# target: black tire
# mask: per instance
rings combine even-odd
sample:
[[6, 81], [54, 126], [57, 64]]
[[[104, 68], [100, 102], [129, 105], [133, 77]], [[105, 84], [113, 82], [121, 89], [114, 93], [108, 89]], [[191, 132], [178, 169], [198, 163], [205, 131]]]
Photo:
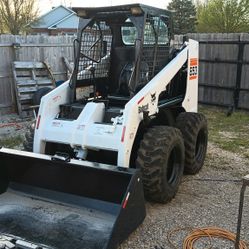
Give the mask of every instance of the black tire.
[[206, 154], [207, 149], [208, 133], [207, 120], [203, 114], [196, 113], [184, 112], [185, 113], [180, 113], [176, 120], [176, 127], [180, 129], [182, 133], [184, 139], [185, 151], [185, 165], [184, 172], [188, 174], [195, 174], [199, 172], [203, 166]]
[[177, 191], [183, 174], [184, 166], [184, 142], [180, 130], [172, 127], [164, 126], [154, 126], [156, 127], [149, 128], [145, 134], [140, 144], [140, 147], [138, 151], [138, 156], [136, 162], [136, 166], [141, 169], [143, 183], [145, 196], [147, 200], [163, 203], [169, 202], [175, 195]]
[[44, 87], [39, 89], [33, 94], [32, 103], [33, 101], [33, 105], [40, 105], [41, 98], [51, 91], [53, 89], [49, 87]]
[[27, 131], [25, 135], [25, 139], [23, 143], [23, 145], [24, 151], [33, 152], [34, 135], [35, 127], [35, 123], [33, 123], [30, 127], [29, 131]]

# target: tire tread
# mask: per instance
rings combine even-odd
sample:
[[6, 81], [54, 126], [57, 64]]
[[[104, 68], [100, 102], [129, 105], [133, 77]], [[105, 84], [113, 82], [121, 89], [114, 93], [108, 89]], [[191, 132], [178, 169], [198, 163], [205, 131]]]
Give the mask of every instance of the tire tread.
[[[145, 134], [142, 141], [141, 141], [136, 162], [137, 167], [141, 169], [145, 195], [146, 199], [162, 203], [165, 203], [171, 200], [175, 195], [177, 191], [183, 171], [184, 153], [184, 146], [183, 142], [182, 135], [179, 129], [173, 127], [163, 126], [156, 126], [148, 129]], [[164, 149], [170, 147], [176, 140], [180, 145], [182, 152], [182, 156], [183, 158], [182, 165], [178, 173], [179, 180], [175, 187], [169, 188], [165, 191], [163, 184], [164, 171], [163, 167], [165, 159], [167, 156], [167, 149]]]
[[205, 147], [202, 160], [199, 162], [196, 161], [195, 156], [195, 152], [196, 140], [200, 129], [205, 129], [206, 135], [207, 136], [208, 136], [207, 125], [207, 121], [204, 115], [199, 113], [184, 112], [179, 114], [176, 120], [176, 127], [179, 128], [182, 133], [184, 139], [185, 151], [185, 165], [184, 172], [188, 174], [194, 174], [198, 173], [201, 169], [204, 163], [205, 156], [206, 154], [207, 145], [206, 143]]

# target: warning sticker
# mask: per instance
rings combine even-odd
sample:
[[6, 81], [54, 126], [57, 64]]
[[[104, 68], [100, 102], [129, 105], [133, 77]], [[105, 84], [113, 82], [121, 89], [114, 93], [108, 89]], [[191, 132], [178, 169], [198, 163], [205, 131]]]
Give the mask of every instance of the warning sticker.
[[197, 79], [198, 73], [198, 59], [196, 58], [191, 58], [190, 61], [190, 69], [189, 76], [189, 80], [192, 80]]

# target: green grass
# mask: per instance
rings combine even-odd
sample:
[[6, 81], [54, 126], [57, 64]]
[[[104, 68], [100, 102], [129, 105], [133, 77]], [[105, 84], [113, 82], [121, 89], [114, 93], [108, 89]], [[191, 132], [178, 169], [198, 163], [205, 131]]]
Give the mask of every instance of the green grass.
[[202, 113], [207, 117], [208, 121], [209, 129], [209, 141], [217, 145], [221, 148], [228, 151], [238, 153], [248, 158], [249, 158], [249, 112], [238, 111], [234, 112], [231, 116], [227, 117], [226, 114], [227, 109], [222, 109], [214, 107], [206, 107], [201, 106], [198, 111]]
[[23, 139], [19, 134], [18, 136], [5, 138], [1, 139], [0, 140], [0, 147], [2, 146], [8, 148], [15, 148], [13, 147], [18, 146], [22, 144], [23, 143]]

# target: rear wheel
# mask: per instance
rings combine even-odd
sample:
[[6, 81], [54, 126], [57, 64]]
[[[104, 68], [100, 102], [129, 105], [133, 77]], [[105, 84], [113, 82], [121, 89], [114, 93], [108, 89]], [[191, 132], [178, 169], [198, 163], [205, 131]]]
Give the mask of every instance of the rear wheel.
[[24, 151], [33, 152], [34, 135], [35, 127], [35, 123], [36, 122], [32, 123], [29, 129], [29, 131], [27, 131], [25, 135], [25, 139], [23, 143], [23, 145]]
[[137, 167], [141, 169], [145, 195], [146, 199], [157, 202], [165, 203], [171, 200], [175, 195], [178, 189], [182, 177], [184, 166], [184, 145], [181, 133], [178, 129], [172, 127], [162, 126], [156, 126], [148, 129], [140, 143], [140, 147], [138, 151], [138, 156], [136, 162]]
[[207, 149], [208, 134], [207, 121], [203, 114], [195, 113], [186, 112], [179, 114], [176, 121], [176, 125], [181, 131], [184, 139], [185, 151], [185, 165], [184, 172], [190, 174], [195, 174], [200, 171], [204, 163], [205, 158]]
[[33, 105], [40, 105], [41, 98], [51, 91], [53, 89], [49, 87], [44, 87], [39, 89], [33, 94], [32, 103], [33, 101]]

